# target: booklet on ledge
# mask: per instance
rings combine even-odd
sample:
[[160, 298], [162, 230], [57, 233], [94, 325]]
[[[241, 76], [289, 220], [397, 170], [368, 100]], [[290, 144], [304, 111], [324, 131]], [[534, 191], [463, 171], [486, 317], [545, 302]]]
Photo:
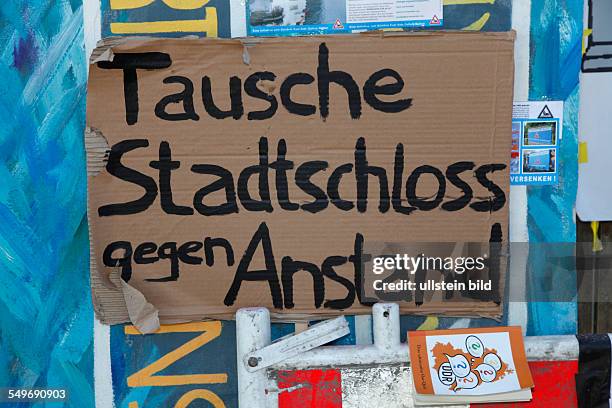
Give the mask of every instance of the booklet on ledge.
[[520, 327], [494, 327], [486, 328], [416, 331], [408, 333], [411, 365], [415, 395], [415, 405], [429, 405], [495, 402], [531, 401], [531, 389], [534, 385], [527, 361]]

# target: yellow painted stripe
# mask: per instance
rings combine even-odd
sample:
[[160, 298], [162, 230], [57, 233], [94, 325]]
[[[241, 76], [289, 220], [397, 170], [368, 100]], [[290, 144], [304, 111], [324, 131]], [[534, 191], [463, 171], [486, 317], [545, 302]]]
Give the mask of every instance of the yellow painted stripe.
[[152, 4], [155, 0], [110, 0], [110, 6], [111, 10], [123, 10], [134, 9], [144, 7]]
[[588, 146], [586, 142], [579, 142], [578, 149], [578, 163], [581, 164], [588, 163], [588, 150], [587, 146]]
[[[193, 10], [198, 9], [207, 4], [211, 0], [162, 0], [166, 5], [174, 9], [183, 10]], [[124, 10], [140, 8], [147, 6], [153, 3], [156, 0], [110, 0], [110, 4], [111, 10]]]
[[218, 37], [217, 13], [215, 7], [206, 7], [206, 19], [194, 20], [181, 20], [169, 21], [147, 22], [119, 22], [111, 23], [110, 27], [113, 34], [134, 34], [157, 33], [186, 32], [199, 32], [206, 33], [208, 37]]
[[603, 250], [603, 246], [601, 241], [599, 238], [598, 234], [599, 226], [599, 222], [597, 221], [592, 221], [591, 224], [591, 228], [593, 235], [592, 251], [595, 252], [599, 252]]
[[593, 30], [591, 29], [585, 29], [583, 30], [582, 45], [582, 54], [584, 55], [586, 51], [587, 44], [587, 40], [590, 35], [591, 35]]
[[209, 390], [200, 389], [196, 389], [188, 392], [181, 397], [176, 403], [175, 408], [186, 408], [190, 406], [192, 401], [198, 400], [202, 400], [210, 402], [214, 408], [224, 408], [226, 407], [222, 399], [218, 395], [214, 393]]
[[201, 8], [209, 2], [209, 0], [162, 0], [165, 4], [174, 9], [183, 10], [193, 10]]
[[491, 15], [488, 11], [487, 13], [483, 14], [478, 20], [471, 24], [463, 28], [463, 30], [470, 31], [478, 31], [482, 30], [482, 29], [489, 19]]
[[228, 374], [190, 374], [188, 375], [164, 375], [141, 377], [135, 377], [131, 376], [128, 380], [128, 387], [161, 387], [185, 385], [218, 384], [224, 384], [228, 382]]
[[439, 319], [435, 316], [428, 316], [424, 322], [416, 329], [419, 330], [434, 330], [438, 328], [439, 326]]
[[[161, 325], [159, 330], [152, 334], [175, 333], [202, 332], [207, 330], [211, 327], [211, 323], [218, 323], [216, 322], [194, 322], [192, 323], [188, 323], [165, 325]], [[124, 333], [127, 335], [141, 335], [142, 333], [138, 331], [137, 327], [130, 325], [124, 326]]]
[[214, 322], [202, 322], [204, 329], [202, 334], [187, 342], [170, 352], [164, 355], [157, 360], [127, 378], [127, 383], [129, 387], [173, 386], [182, 385], [227, 383], [228, 377], [226, 373], [204, 374], [172, 375], [156, 375], [161, 371], [215, 339], [221, 335], [222, 327], [222, 323], [218, 321]]

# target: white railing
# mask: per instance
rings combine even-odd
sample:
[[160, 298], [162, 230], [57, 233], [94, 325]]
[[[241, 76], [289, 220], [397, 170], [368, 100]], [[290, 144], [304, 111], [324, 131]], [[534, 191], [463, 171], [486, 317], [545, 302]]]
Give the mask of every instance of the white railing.
[[[284, 339], [283, 347], [279, 347], [277, 343], [271, 348], [270, 314], [266, 308], [252, 308], [242, 309], [236, 314], [237, 340], [237, 363], [239, 398], [239, 406], [251, 408], [277, 408], [279, 391], [274, 380], [270, 379], [268, 372], [278, 370], [300, 370], [330, 367], [334, 368], [403, 365], [409, 365], [408, 344], [400, 342], [400, 318], [398, 305], [391, 303], [382, 303], [372, 306], [373, 335], [373, 345], [341, 346], [320, 346], [316, 339], [333, 340], [331, 332], [336, 329], [337, 338], [347, 333], [344, 319], [331, 321], [326, 325], [318, 325], [299, 335]], [[577, 360], [578, 356], [578, 343], [575, 336], [535, 336], [525, 338], [525, 350], [529, 361]]]

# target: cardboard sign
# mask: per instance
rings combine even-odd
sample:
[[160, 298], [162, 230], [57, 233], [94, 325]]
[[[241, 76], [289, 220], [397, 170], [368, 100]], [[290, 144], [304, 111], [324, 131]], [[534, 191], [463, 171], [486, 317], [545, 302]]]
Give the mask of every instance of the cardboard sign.
[[[88, 89], [87, 135], [92, 282], [95, 308], [102, 322], [112, 323], [159, 314], [162, 323], [233, 315], [239, 307], [266, 306], [278, 316], [294, 320], [326, 315], [367, 313], [370, 309], [360, 301], [364, 242], [448, 241], [483, 242], [507, 240], [509, 180], [508, 155], [511, 131], [514, 32], [506, 33], [403, 33], [249, 40], [179, 39], [116, 39], [94, 53]], [[438, 313], [500, 317], [501, 305], [461, 297], [444, 306], [402, 304], [402, 312]], [[139, 298], [123, 292], [117, 277], [144, 295], [145, 303], [126, 306], [126, 300]]]

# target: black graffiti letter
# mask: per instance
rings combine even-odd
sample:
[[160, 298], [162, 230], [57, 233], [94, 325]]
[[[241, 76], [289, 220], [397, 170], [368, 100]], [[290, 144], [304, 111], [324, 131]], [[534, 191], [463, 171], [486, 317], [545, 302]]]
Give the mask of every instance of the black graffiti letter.
[[152, 52], [148, 53], [115, 53], [112, 61], [102, 61], [97, 63], [97, 66], [102, 69], [123, 69], [124, 96], [126, 119], [127, 125], [133, 125], [137, 123], [139, 110], [137, 69], [145, 69], [149, 70], [162, 69], [170, 67], [172, 63], [170, 56], [165, 53]]
[[468, 170], [472, 170], [475, 167], [475, 163], [463, 161], [465, 162], [458, 162], [451, 165], [447, 168], [446, 175], [447, 179], [455, 186], [463, 191], [463, 195], [460, 197], [451, 201], [442, 204], [442, 209], [446, 211], [457, 211], [466, 207], [473, 197], [473, 192], [469, 184], [462, 180], [458, 175], [459, 174]]
[[158, 190], [154, 179], [144, 174], [125, 166], [121, 162], [122, 156], [126, 153], [139, 148], [148, 147], [150, 143], [145, 139], [135, 139], [120, 142], [112, 146], [106, 168], [110, 174], [120, 179], [139, 186], [145, 190], [145, 194], [140, 198], [136, 200], [119, 204], [112, 204], [103, 206], [98, 209], [98, 213], [100, 217], [106, 216], [135, 214], [144, 211], [150, 207], [157, 196]]
[[330, 71], [329, 66], [329, 51], [325, 43], [319, 45], [319, 63], [317, 71], [318, 79], [319, 100], [321, 117], [325, 119], [329, 116], [329, 85], [333, 82], [344, 87], [348, 94], [348, 100], [351, 118], [358, 119], [361, 115], [361, 96], [359, 87], [351, 75], [343, 71]]
[[[407, 197], [409, 203], [420, 210], [427, 211], [437, 208], [444, 198], [446, 189], [446, 179], [440, 170], [432, 166], [424, 165], [416, 168], [409, 177], [406, 183]], [[427, 200], [426, 197], [419, 197], [416, 193], [418, 183], [421, 175], [426, 174], [427, 173], [431, 174], [438, 180], [438, 190], [433, 200]]]
[[302, 84], [307, 85], [313, 83], [315, 79], [312, 75], [304, 73], [296, 73], [287, 77], [281, 86], [280, 93], [282, 102], [288, 112], [302, 116], [308, 116], [316, 113], [316, 107], [313, 105], [294, 102], [291, 98], [291, 91], [294, 86]]
[[368, 174], [379, 178], [380, 190], [379, 212], [384, 213], [390, 209], [390, 202], [388, 181], [385, 168], [380, 167], [370, 166], [367, 160], [365, 139], [361, 136], [356, 143], [355, 152], [355, 173], [357, 184], [357, 207], [358, 211], [363, 213], [367, 210], [368, 192]]
[[284, 304], [287, 309], [291, 309], [295, 307], [293, 300], [293, 275], [298, 271], [303, 270], [310, 273], [313, 278], [313, 287], [315, 303], [315, 307], [319, 308], [323, 302], [325, 293], [323, 275], [320, 269], [314, 264], [308, 262], [294, 261], [291, 257], [287, 256], [282, 259], [282, 278], [284, 298]]
[[[204, 174], [210, 174], [218, 177], [218, 179], [197, 191], [193, 199], [194, 208], [201, 214], [206, 216], [225, 215], [239, 212], [236, 200], [236, 193], [234, 187], [234, 180], [231, 172], [221, 166], [201, 164], [199, 165], [193, 165], [191, 169], [193, 173]], [[220, 190], [225, 190], [225, 194], [226, 202], [220, 205], [212, 206], [204, 204], [204, 199], [207, 195]]]
[[231, 109], [228, 111], [224, 111], [217, 107], [213, 99], [211, 82], [210, 78], [206, 76], [207, 77], [202, 78], [202, 93], [203, 103], [206, 110], [211, 116], [217, 119], [224, 119], [228, 117], [231, 117], [236, 120], [240, 119], [244, 112], [241, 89], [242, 87], [241, 79], [235, 76], [231, 77], [229, 83], [231, 105]]
[[172, 160], [170, 147], [168, 143], [164, 141], [160, 143], [159, 152], [159, 161], [150, 161], [150, 167], [159, 170], [159, 183], [161, 206], [164, 212], [168, 214], [183, 215], [192, 215], [194, 212], [192, 208], [185, 206], [176, 205], [173, 201], [171, 182], [171, 172], [179, 168], [181, 162]]
[[504, 164], [487, 164], [479, 167], [475, 173], [477, 179], [479, 183], [493, 193], [494, 197], [491, 199], [481, 201], [470, 204], [470, 207], [476, 211], [481, 212], [494, 212], [503, 208], [506, 202], [506, 197], [504, 191], [496, 184], [487, 178], [487, 173], [491, 173], [505, 169], [507, 166]]
[[[224, 302], [225, 306], [230, 306], [234, 304], [243, 281], [268, 281], [274, 307], [278, 309], [283, 309], [283, 298], [279, 282], [268, 228], [266, 223], [261, 223], [258, 229], [252, 238], [237, 268], [233, 282], [225, 297]], [[248, 269], [256, 250], [260, 243], [263, 250], [266, 268], [265, 270], [249, 271]]]
[[[376, 95], [395, 95], [401, 92], [404, 86], [404, 82], [401, 76], [395, 71], [391, 69], [383, 69], [372, 74], [364, 85], [364, 100], [373, 108], [380, 111], [388, 113], [397, 113], [408, 109], [412, 104], [412, 99], [401, 99], [390, 102], [386, 102], [379, 99]], [[393, 78], [396, 82], [382, 85], [377, 85], [377, 83], [387, 77]]]
[[264, 120], [273, 117], [278, 108], [278, 102], [275, 96], [269, 93], [263, 91], [256, 86], [259, 81], [268, 81], [272, 82], [276, 79], [276, 75], [274, 73], [265, 71], [266, 72], [257, 72], [251, 75], [245, 80], [244, 87], [246, 94], [257, 99], [260, 99], [269, 102], [270, 105], [268, 109], [261, 111], [257, 111], [249, 112], [247, 116], [248, 120]]
[[[185, 77], [179, 76], [171, 76], [164, 79], [162, 83], [167, 84], [178, 83], [183, 85], [184, 89], [178, 93], [165, 96], [155, 105], [155, 115], [161, 119], [169, 121], [175, 121], [192, 120], [197, 121], [200, 119], [195, 111], [193, 98], [194, 90], [194, 86], [191, 80]], [[171, 104], [178, 104], [182, 102], [184, 112], [180, 113], [168, 113], [166, 110], [167, 106]]]

